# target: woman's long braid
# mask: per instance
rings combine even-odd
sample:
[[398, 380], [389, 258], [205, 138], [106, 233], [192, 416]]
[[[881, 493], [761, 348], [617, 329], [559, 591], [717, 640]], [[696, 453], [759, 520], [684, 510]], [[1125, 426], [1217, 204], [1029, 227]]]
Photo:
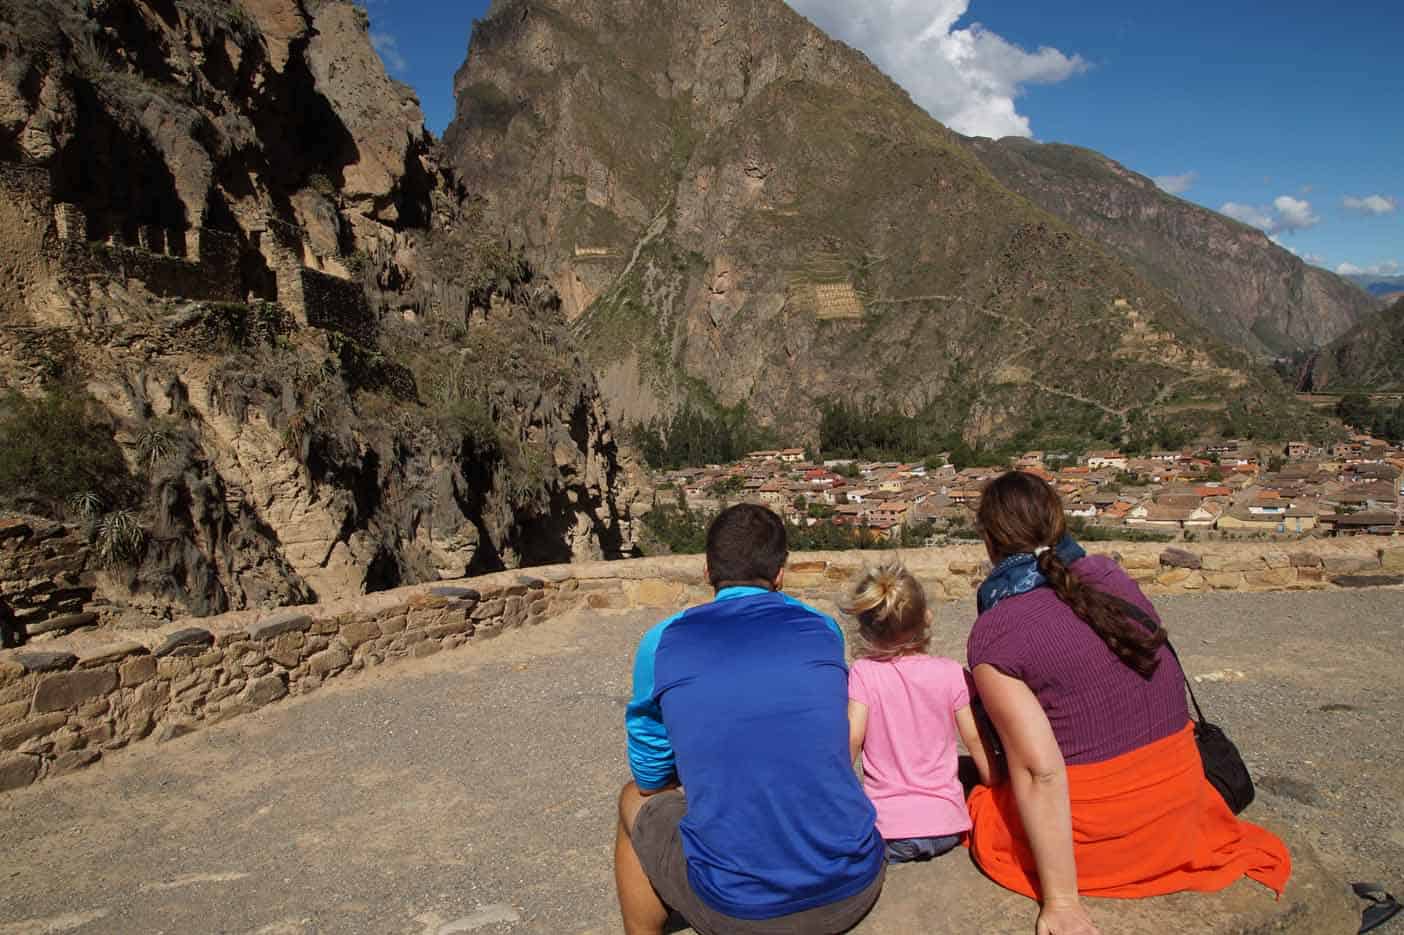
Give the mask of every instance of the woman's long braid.
[[1152, 616], [1133, 603], [1084, 583], [1058, 556], [1057, 545], [1067, 532], [1062, 502], [1056, 491], [1041, 479], [1025, 472], [1011, 471], [990, 482], [983, 491], [977, 517], [993, 558], [1032, 553], [1038, 556], [1038, 567], [1060, 599], [1085, 622], [1121, 661], [1147, 679], [1153, 676], [1158, 666], [1158, 650], [1167, 637]]
[[1050, 548], [1039, 556], [1038, 566], [1059, 598], [1081, 619], [1092, 628], [1112, 652], [1128, 666], [1147, 679], [1153, 676], [1159, 665], [1158, 650], [1166, 641], [1166, 634], [1142, 609], [1116, 596], [1088, 586], [1059, 558], [1055, 549]]

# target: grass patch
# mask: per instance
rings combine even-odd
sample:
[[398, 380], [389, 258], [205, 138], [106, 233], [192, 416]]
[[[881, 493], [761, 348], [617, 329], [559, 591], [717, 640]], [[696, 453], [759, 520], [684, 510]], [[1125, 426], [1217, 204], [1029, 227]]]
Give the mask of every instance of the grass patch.
[[111, 429], [90, 397], [74, 387], [59, 387], [33, 399], [12, 392], [0, 399], [0, 504], [52, 516], [62, 515], [66, 503], [74, 498], [85, 498], [102, 510], [131, 506], [139, 500], [139, 491]]

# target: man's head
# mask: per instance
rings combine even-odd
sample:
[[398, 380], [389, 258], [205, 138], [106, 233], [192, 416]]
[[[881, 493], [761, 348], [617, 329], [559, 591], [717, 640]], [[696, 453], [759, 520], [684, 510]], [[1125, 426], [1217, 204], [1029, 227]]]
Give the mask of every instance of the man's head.
[[724, 510], [712, 522], [707, 532], [706, 561], [708, 578], [713, 587], [719, 590], [725, 586], [750, 585], [778, 588], [787, 555], [787, 538], [783, 523], [775, 513], [765, 507], [742, 503]]

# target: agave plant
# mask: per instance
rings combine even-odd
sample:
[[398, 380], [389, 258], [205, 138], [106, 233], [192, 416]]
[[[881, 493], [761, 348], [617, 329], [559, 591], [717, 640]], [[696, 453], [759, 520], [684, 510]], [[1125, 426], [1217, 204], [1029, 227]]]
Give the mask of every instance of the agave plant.
[[95, 543], [97, 555], [102, 564], [109, 568], [134, 564], [139, 556], [147, 535], [135, 514], [127, 510], [117, 510], [103, 516], [98, 522]]
[[85, 491], [73, 495], [68, 498], [65, 505], [70, 518], [75, 519], [85, 524], [92, 524], [102, 515], [105, 505], [100, 495], [93, 491]]
[[167, 460], [176, 453], [179, 436], [178, 431], [167, 425], [156, 423], [147, 423], [138, 435], [136, 441], [138, 456], [149, 470], [154, 470], [158, 464]]

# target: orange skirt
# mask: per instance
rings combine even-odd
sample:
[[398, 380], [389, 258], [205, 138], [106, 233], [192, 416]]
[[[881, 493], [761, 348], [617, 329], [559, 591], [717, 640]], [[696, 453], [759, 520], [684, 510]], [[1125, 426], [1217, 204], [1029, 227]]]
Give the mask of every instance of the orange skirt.
[[[1100, 763], [1073, 765], [1067, 768], [1078, 884], [1081, 894], [1099, 897], [1136, 898], [1185, 891], [1218, 891], [1246, 874], [1281, 895], [1291, 872], [1291, 856], [1281, 840], [1261, 827], [1237, 819], [1204, 775], [1191, 724], [1180, 732], [1142, 748]], [[1036, 899], [1040, 898], [1036, 866], [1009, 782], [994, 787], [978, 786], [967, 800], [973, 824], [970, 836], [971, 854], [982, 871], [1001, 886]]]

